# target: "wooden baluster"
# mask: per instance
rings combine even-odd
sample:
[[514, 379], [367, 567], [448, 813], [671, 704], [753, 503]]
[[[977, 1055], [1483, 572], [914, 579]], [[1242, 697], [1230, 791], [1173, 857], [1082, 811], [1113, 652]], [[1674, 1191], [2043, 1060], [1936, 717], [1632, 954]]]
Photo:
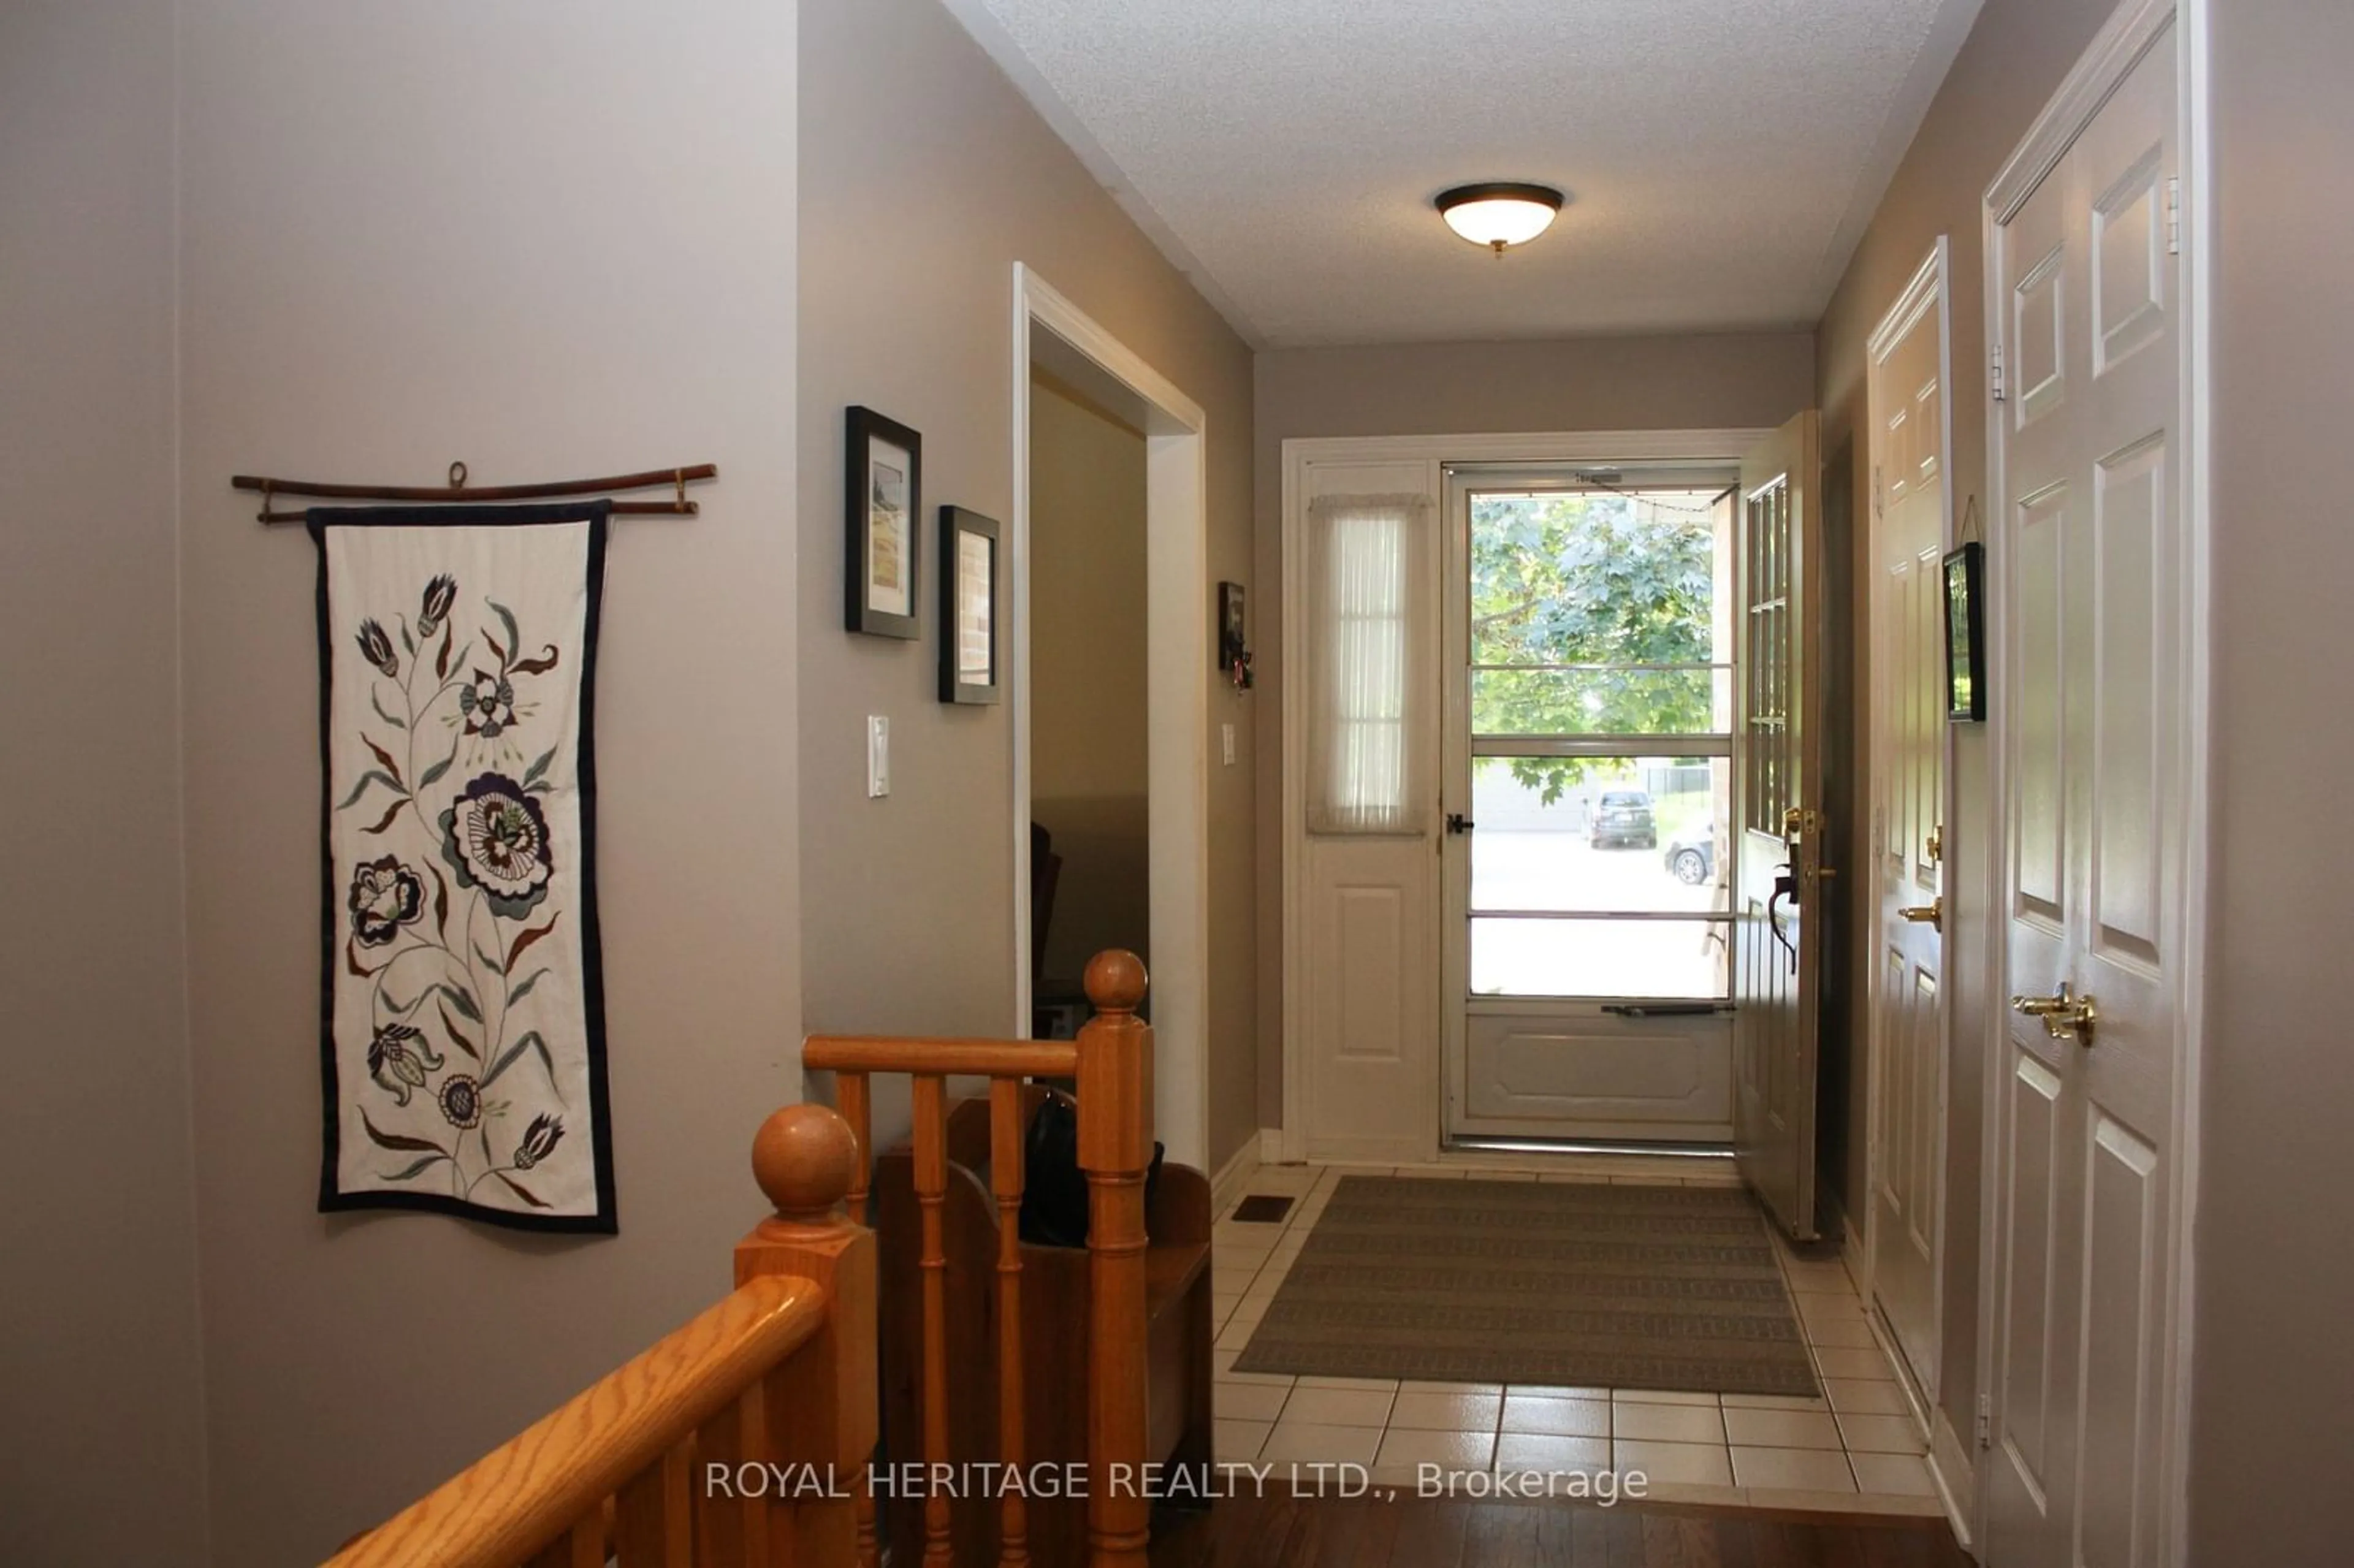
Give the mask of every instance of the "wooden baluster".
[[[914, 1184], [920, 1214], [920, 1250], [922, 1340], [920, 1394], [923, 1457], [928, 1467], [950, 1463], [948, 1403], [946, 1259], [943, 1221], [947, 1185], [945, 1078], [936, 1074], [914, 1075]], [[946, 1489], [928, 1481], [924, 1489], [924, 1532], [923, 1568], [952, 1568], [950, 1499]]]
[[[816, 1336], [768, 1376], [759, 1393], [768, 1459], [790, 1473], [848, 1493], [853, 1476], [863, 1478], [877, 1440], [876, 1249], [872, 1233], [837, 1212], [860, 1171], [862, 1141], [843, 1117], [819, 1104], [787, 1106], [769, 1117], [754, 1140], [755, 1178], [777, 1212], [737, 1245], [736, 1283], [780, 1273], [815, 1280], [827, 1287], [827, 1322]], [[859, 1549], [855, 1508], [851, 1498], [807, 1497], [772, 1510], [767, 1526], [771, 1563], [828, 1568], [853, 1561]]]
[[[840, 1112], [854, 1133], [858, 1152], [847, 1202], [849, 1215], [860, 1225], [867, 1224], [872, 1163], [870, 1078], [866, 1073], [842, 1072], [836, 1075], [836, 1093]], [[879, 1568], [880, 1558], [871, 1478], [864, 1465], [860, 1465], [854, 1484], [857, 1568]]]
[[1150, 1508], [1141, 1484], [1149, 1446], [1144, 1181], [1152, 1150], [1153, 1071], [1151, 1029], [1134, 1015], [1148, 985], [1144, 964], [1129, 951], [1108, 950], [1091, 959], [1083, 983], [1097, 1014], [1080, 1030], [1077, 1041], [1078, 1162], [1088, 1177], [1090, 1198], [1090, 1373], [1088, 1528], [1091, 1568], [1147, 1568]]
[[[1019, 1471], [1026, 1466], [1023, 1402], [1027, 1393], [1023, 1371], [1020, 1214], [1025, 1181], [1024, 1160], [1023, 1086], [1019, 1078], [995, 1078], [991, 1081], [991, 1180], [998, 1213], [999, 1368], [1000, 1462]], [[1029, 1563], [1026, 1504], [1018, 1487], [1009, 1487], [1001, 1500], [1000, 1568], [1020, 1568]]]
[[695, 1568], [694, 1549], [691, 1444], [683, 1441], [665, 1452], [661, 1458], [625, 1485], [617, 1496], [615, 1556], [620, 1568]]
[[576, 1522], [567, 1533], [542, 1549], [530, 1559], [525, 1568], [606, 1568], [608, 1559], [606, 1522], [602, 1508]]
[[[769, 1538], [769, 1505], [765, 1499], [766, 1481], [750, 1489], [736, 1485], [744, 1467], [764, 1467], [768, 1455], [763, 1404], [756, 1386], [705, 1424], [698, 1434], [695, 1478], [697, 1506], [698, 1568], [770, 1568]], [[715, 1466], [726, 1479], [723, 1486], [711, 1485]]]

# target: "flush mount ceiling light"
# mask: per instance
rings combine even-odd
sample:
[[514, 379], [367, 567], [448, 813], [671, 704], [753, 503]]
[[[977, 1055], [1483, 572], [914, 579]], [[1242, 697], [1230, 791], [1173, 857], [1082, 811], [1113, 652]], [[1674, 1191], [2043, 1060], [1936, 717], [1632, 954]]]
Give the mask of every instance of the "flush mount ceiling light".
[[1549, 228], [1564, 203], [1563, 192], [1549, 186], [1520, 182], [1490, 182], [1457, 186], [1439, 194], [1433, 202], [1447, 225], [1467, 241], [1489, 247], [1500, 258], [1507, 248], [1532, 240]]

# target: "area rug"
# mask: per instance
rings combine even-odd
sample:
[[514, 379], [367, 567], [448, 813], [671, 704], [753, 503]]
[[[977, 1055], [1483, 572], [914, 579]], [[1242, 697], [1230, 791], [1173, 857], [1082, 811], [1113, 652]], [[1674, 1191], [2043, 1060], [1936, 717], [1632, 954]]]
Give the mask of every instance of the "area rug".
[[1812, 1396], [1820, 1393], [1761, 1210], [1741, 1189], [1343, 1177], [1235, 1367], [1244, 1372]]

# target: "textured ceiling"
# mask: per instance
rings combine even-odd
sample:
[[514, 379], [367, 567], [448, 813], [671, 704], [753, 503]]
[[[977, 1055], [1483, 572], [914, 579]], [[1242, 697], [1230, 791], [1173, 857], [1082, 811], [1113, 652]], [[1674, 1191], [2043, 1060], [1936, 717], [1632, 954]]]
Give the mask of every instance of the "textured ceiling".
[[[1251, 339], [1272, 345], [1791, 326], [1814, 323], [1978, 7], [1979, 0], [945, 0], [1145, 229]], [[1570, 202], [1548, 235], [1500, 260], [1451, 235], [1428, 203], [1446, 185], [1485, 179], [1538, 180], [1564, 188]]]

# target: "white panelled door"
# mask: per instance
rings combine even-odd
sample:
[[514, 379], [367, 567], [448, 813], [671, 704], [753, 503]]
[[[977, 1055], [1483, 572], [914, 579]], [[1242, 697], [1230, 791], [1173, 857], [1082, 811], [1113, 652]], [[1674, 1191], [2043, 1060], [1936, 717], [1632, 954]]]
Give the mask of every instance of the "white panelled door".
[[1870, 390], [1873, 502], [1871, 588], [1871, 835], [1863, 873], [1875, 906], [1869, 997], [1870, 1203], [1866, 1229], [1872, 1297], [1921, 1389], [1935, 1400], [1940, 1340], [1937, 1298], [1946, 1103], [1943, 991], [1943, 880], [1946, 754], [1943, 558], [1949, 514], [1945, 404], [1946, 320], [1942, 246], [1914, 281], [1872, 344]]
[[1823, 637], [1819, 611], [1823, 562], [1819, 413], [1809, 409], [1788, 423], [1744, 460], [1739, 485], [1743, 506], [1734, 744], [1736, 895], [1733, 961], [1735, 1156], [1739, 1170], [1786, 1232], [1801, 1240], [1818, 1236], [1816, 1115], [1825, 898], [1825, 868]]
[[[1420, 1161], [1431, 1158], [1437, 1145], [1437, 863], [1435, 779], [1428, 763], [1437, 747], [1435, 588], [1443, 570], [1435, 502], [1440, 476], [1436, 461], [1416, 461], [1306, 465], [1298, 514], [1309, 519], [1320, 502], [1345, 496], [1428, 496], [1434, 504], [1412, 533], [1396, 627], [1373, 625], [1364, 604], [1314, 591], [1302, 595], [1309, 620], [1339, 619], [1357, 652], [1394, 634], [1413, 701], [1405, 705], [1400, 755], [1421, 799], [1405, 813], [1410, 832], [1320, 832], [1312, 821], [1300, 844], [1299, 929], [1304, 938], [1296, 1139], [1287, 1127], [1288, 1152], [1312, 1160]], [[1317, 642], [1331, 628], [1299, 627], [1290, 641], [1296, 681], [1312, 685], [1330, 647]], [[1331, 721], [1356, 695], [1331, 705], [1305, 693], [1299, 711], [1303, 726]], [[1355, 558], [1332, 569], [1353, 577], [1348, 591], [1364, 599], [1364, 577], [1379, 564]], [[1304, 574], [1320, 569], [1316, 554], [1301, 541], [1294, 562]]]
[[2000, 747], [2008, 786], [2003, 924], [2014, 1004], [2000, 1053], [1993, 1113], [1993, 1346], [1986, 1561], [1996, 1568], [2122, 1568], [2162, 1561], [2166, 1351], [2172, 1338], [2179, 1066], [2188, 818], [2189, 559], [2179, 497], [2181, 276], [2168, 219], [2177, 176], [2177, 29], [2169, 17], [2105, 102], [2096, 84], [2062, 101], [2086, 105], [2079, 131], [2042, 176], [2022, 158], [1994, 196], [1988, 273], [2009, 392], [1995, 408], [2003, 472], [1995, 515], [2003, 662], [1999, 680]]

